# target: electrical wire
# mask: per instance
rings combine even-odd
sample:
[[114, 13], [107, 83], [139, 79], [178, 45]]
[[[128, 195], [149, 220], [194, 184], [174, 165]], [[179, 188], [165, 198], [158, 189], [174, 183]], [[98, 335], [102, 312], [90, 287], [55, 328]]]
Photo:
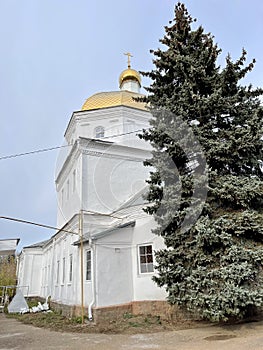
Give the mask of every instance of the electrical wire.
[[[8, 159], [15, 158], [19, 157], [33, 154], [46, 152], [67, 147], [72, 147], [72, 144], [68, 144], [70, 145], [66, 145], [51, 147], [49, 148], [39, 149], [27, 152], [14, 154], [10, 155], [2, 156], [1, 155], [0, 160], [4, 160]], [[102, 137], [102, 138], [96, 140], [110, 139], [122, 136], [139, 132], [143, 131], [143, 129], [139, 129], [137, 130], [125, 133]]]
[[104, 139], [113, 138], [126, 135], [134, 133], [143, 131], [145, 129], [140, 129], [133, 131], [120, 134], [116, 134], [111, 136], [105, 136], [99, 139], [99, 140], [102, 139], [102, 140]]
[[34, 222], [21, 219], [10, 217], [4, 216], [0, 216], [0, 219], [9, 220], [9, 221], [13, 221], [21, 223], [28, 224], [45, 228], [54, 230], [61, 231], [73, 234], [78, 234], [78, 233], [68, 230], [62, 228], [62, 229], [52, 226], [44, 224]]
[[49, 148], [35, 150], [27, 152], [15, 154], [4, 156], [0, 157], [0, 160], [3, 160], [13, 158], [19, 157], [23, 156], [28, 155], [39, 153], [46, 152], [58, 149], [67, 147], [71, 147], [73, 145], [64, 145], [60, 146], [57, 146]]

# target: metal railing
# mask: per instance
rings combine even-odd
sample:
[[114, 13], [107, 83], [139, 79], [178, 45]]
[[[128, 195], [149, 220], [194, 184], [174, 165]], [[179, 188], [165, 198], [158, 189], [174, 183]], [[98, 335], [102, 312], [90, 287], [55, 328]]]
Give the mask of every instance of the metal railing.
[[14, 296], [16, 294], [17, 290], [21, 290], [22, 294], [26, 297], [28, 296], [29, 288], [29, 286], [21, 286], [13, 285], [9, 285], [7, 286], [0, 286], [0, 311], [4, 311], [3, 310], [6, 304], [7, 306], [11, 300]]

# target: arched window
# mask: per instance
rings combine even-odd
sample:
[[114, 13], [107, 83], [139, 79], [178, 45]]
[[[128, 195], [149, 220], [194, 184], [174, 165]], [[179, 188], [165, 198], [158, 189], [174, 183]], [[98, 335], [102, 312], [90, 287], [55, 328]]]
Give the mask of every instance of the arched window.
[[105, 130], [103, 126], [97, 126], [94, 130], [94, 134], [95, 138], [103, 138], [104, 136]]

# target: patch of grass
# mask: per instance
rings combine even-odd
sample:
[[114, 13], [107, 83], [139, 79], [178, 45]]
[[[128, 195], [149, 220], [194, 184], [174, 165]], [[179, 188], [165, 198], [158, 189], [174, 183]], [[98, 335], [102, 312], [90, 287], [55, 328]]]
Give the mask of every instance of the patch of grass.
[[78, 324], [82, 324], [82, 317], [78, 316], [80, 317], [74, 317], [72, 320], [73, 322]]
[[189, 328], [189, 326], [193, 326], [193, 323], [176, 325], [167, 321], [161, 320], [159, 316], [143, 315], [134, 315], [130, 313], [126, 313], [116, 319], [106, 320], [101, 319], [98, 323], [90, 322], [85, 318], [85, 322], [83, 325], [82, 322], [81, 317], [67, 318], [69, 317], [62, 316], [60, 312], [41, 312], [39, 313], [30, 313], [21, 315], [17, 314], [8, 314], [7, 317], [12, 317], [26, 324], [30, 324], [37, 327], [46, 328], [54, 331], [67, 332], [90, 333], [127, 334], [150, 333], [178, 329]]
[[29, 308], [33, 308], [31, 307], [36, 306], [38, 305], [38, 300], [34, 299], [28, 299], [27, 302]]
[[130, 321], [129, 324], [131, 327], [140, 327], [141, 325], [141, 324], [136, 322]]
[[70, 324], [71, 322], [70, 320], [63, 316], [58, 314], [59, 313], [52, 312], [44, 313], [46, 312], [41, 312], [39, 313], [29, 313], [21, 315], [17, 314], [8, 314], [8, 317], [12, 317], [26, 324], [30, 324], [41, 328], [47, 328], [57, 330], [62, 330], [65, 326]]

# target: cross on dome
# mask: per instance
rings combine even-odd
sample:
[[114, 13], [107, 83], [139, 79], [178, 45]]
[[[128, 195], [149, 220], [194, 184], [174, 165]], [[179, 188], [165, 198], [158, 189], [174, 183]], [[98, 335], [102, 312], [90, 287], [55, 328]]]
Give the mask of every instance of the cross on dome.
[[119, 86], [121, 90], [124, 90], [133, 92], [138, 93], [140, 92], [141, 82], [141, 78], [139, 72], [133, 69], [131, 69], [131, 57], [133, 57], [133, 55], [129, 52], [124, 53], [128, 58], [128, 68], [121, 73], [119, 79]]
[[131, 59], [130, 58], [134, 56], [129, 52], [126, 53], [123, 54], [127, 56], [128, 56], [128, 63], [127, 61], [128, 65], [128, 69], [132, 68], [131, 67]]

